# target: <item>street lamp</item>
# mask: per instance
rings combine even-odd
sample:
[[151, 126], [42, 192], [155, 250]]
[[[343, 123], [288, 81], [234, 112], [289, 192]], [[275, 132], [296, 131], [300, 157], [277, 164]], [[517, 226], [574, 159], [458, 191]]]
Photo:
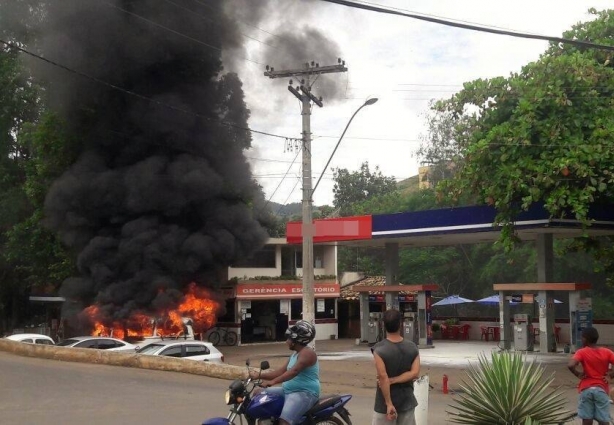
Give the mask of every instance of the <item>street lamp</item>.
[[320, 182], [334, 155], [342, 140], [350, 124], [359, 111], [366, 106], [375, 104], [378, 100], [378, 98], [370, 98], [364, 102], [364, 104], [359, 107], [354, 113], [348, 122], [334, 149], [325, 166], [318, 180], [311, 193], [312, 197]]
[[[363, 107], [371, 105], [377, 102], [378, 98], [372, 98], [365, 101], [354, 113], [348, 122], [331, 155], [321, 175], [313, 189], [309, 192], [305, 190], [303, 201], [302, 237], [303, 261], [303, 293], [302, 297], [303, 311], [302, 319], [307, 321], [315, 325], [315, 318], [314, 305], [315, 301], [314, 292], [314, 271], [313, 244], [314, 228], [312, 220], [312, 211], [313, 195], [324, 173], [331, 161], [352, 120]], [[311, 152], [304, 152], [305, 158], [309, 159], [304, 165], [309, 165], [309, 173], [305, 176], [304, 187], [309, 187], [311, 175], [310, 164]], [[309, 100], [304, 100], [303, 107], [309, 108]], [[315, 348], [315, 339], [312, 343], [313, 348]], [[303, 113], [304, 119], [307, 113]]]

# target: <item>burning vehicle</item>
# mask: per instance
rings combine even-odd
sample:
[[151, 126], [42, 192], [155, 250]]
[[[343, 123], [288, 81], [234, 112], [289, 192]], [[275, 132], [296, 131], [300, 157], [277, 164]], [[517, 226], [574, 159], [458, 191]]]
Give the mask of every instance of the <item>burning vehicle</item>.
[[91, 336], [106, 336], [118, 338], [136, 344], [141, 345], [166, 339], [183, 339], [190, 340], [201, 339], [204, 333], [215, 325], [218, 315], [222, 309], [222, 304], [212, 292], [204, 288], [199, 287], [192, 283], [176, 309], [164, 311], [154, 316], [141, 312], [132, 312], [128, 318], [123, 320], [113, 320], [105, 316], [103, 309], [96, 305], [85, 308], [79, 318], [92, 329]]

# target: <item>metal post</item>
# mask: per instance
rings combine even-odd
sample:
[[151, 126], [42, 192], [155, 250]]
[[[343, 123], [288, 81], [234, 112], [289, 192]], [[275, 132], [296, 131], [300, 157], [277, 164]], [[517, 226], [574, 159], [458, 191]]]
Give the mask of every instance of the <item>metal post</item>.
[[[303, 95], [301, 100], [302, 104], [302, 137], [303, 141], [302, 156], [302, 175], [303, 181], [302, 204], [302, 230], [303, 242], [302, 246], [303, 292], [302, 298], [303, 304], [303, 320], [307, 321], [315, 325], [314, 299], [313, 238], [312, 195], [311, 147], [311, 132], [310, 128], [311, 102], [309, 96]], [[309, 82], [309, 76], [307, 76], [307, 87], [310, 87]]]
[[[311, 149], [311, 132], [310, 127], [311, 101], [320, 107], [323, 106], [322, 99], [315, 96], [311, 93], [310, 77], [328, 73], [348, 72], [344, 61], [338, 58], [338, 65], [333, 65], [320, 67], [318, 63], [306, 63], [304, 68], [276, 71], [268, 66], [264, 75], [270, 78], [292, 77], [305, 78], [295, 89], [291, 79], [289, 84], [288, 89], [295, 97], [301, 101], [302, 109], [302, 163], [303, 171], [302, 176], [303, 182], [302, 205], [302, 263], [303, 275], [302, 280], [303, 284], [302, 291], [302, 319], [315, 325], [313, 242], [314, 230], [312, 212], [312, 192]], [[315, 349], [315, 339], [310, 346]]]

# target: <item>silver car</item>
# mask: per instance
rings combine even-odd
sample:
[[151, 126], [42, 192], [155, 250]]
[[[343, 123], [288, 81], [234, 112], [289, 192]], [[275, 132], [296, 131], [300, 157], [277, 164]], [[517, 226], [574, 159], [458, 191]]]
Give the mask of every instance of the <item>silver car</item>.
[[203, 361], [215, 363], [224, 363], [224, 357], [222, 353], [209, 342], [194, 340], [166, 340], [150, 343], [137, 350], [137, 354], [164, 356], [179, 358], [190, 360]]
[[136, 352], [137, 346], [115, 338], [109, 337], [82, 336], [80, 337], [75, 337], [66, 339], [55, 345], [59, 346], [85, 348], [99, 349], [113, 351], [117, 351]]
[[21, 334], [17, 334], [11, 335], [6, 337], [6, 339], [16, 341], [27, 343], [35, 344], [48, 345], [56, 345], [53, 339], [47, 335], [30, 333], [23, 333]]

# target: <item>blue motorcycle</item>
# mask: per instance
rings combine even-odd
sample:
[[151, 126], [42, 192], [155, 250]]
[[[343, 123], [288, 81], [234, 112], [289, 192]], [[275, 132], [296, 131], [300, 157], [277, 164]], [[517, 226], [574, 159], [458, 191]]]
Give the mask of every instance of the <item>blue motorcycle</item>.
[[[249, 374], [245, 380], [237, 379], [231, 383], [225, 395], [226, 404], [232, 406], [230, 412], [226, 418], [220, 417], [205, 420], [202, 425], [226, 425], [235, 424], [234, 420], [238, 417], [242, 425], [244, 417], [248, 425], [276, 425], [284, 404], [284, 395], [270, 394], [263, 390], [256, 394], [252, 394], [262, 381], [258, 379], [250, 379]], [[336, 395], [322, 396], [316, 404], [305, 414], [300, 423], [307, 425], [341, 425], [345, 424], [352, 425], [349, 411], [344, 407], [351, 398], [350, 394], [345, 395]], [[263, 361], [260, 366], [261, 371], [269, 368], [269, 361]], [[249, 371], [249, 359], [246, 363]]]

